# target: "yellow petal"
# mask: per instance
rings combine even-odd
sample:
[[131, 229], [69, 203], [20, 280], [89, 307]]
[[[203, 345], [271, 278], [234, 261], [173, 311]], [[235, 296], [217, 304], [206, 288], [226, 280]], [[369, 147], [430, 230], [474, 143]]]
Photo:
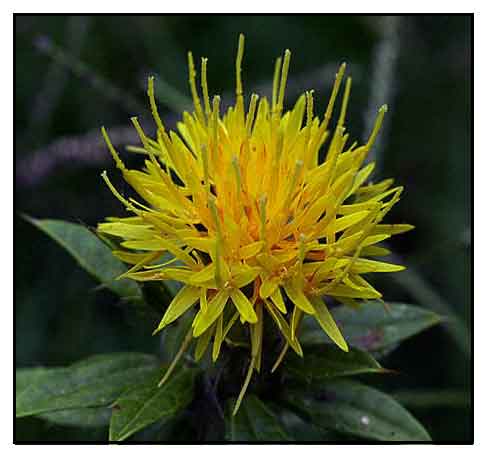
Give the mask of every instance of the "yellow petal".
[[102, 223], [98, 224], [97, 231], [107, 234], [127, 239], [138, 240], [142, 240], [146, 239], [153, 238], [155, 234], [152, 225], [142, 225], [130, 224], [118, 222], [109, 222], [107, 223]]
[[258, 241], [253, 243], [252, 243], [241, 248], [240, 249], [240, 257], [243, 259], [247, 259], [256, 256], [261, 250], [264, 245], [264, 241]]
[[188, 283], [193, 273], [191, 270], [180, 268], [162, 268], [155, 270], [151, 270], [140, 272], [128, 274], [127, 277], [135, 280], [140, 281], [163, 280], [170, 279], [182, 282]]
[[189, 246], [199, 250], [203, 252], [210, 253], [214, 249], [215, 245], [215, 241], [213, 238], [197, 237], [184, 237], [183, 242]]
[[160, 330], [175, 320], [179, 317], [185, 312], [199, 299], [200, 295], [200, 289], [196, 287], [188, 286], [184, 286], [176, 295], [171, 302], [162, 319], [158, 327], [155, 332]]
[[350, 272], [360, 274], [372, 272], [395, 272], [404, 270], [406, 268], [404, 266], [383, 262], [366, 259], [357, 259], [351, 267]]
[[326, 305], [320, 298], [314, 297], [312, 299], [312, 303], [316, 311], [315, 317], [317, 321], [322, 328], [326, 333], [340, 348], [346, 352], [349, 350], [348, 346]]
[[351, 226], [359, 222], [366, 217], [369, 213], [369, 211], [361, 211], [344, 216], [336, 220], [333, 224], [333, 231], [338, 232], [342, 231]]
[[379, 292], [372, 288], [365, 288], [357, 289], [343, 284], [339, 284], [331, 289], [330, 291], [327, 291], [327, 295], [333, 296], [337, 296], [351, 298], [371, 299], [376, 298], [381, 298], [382, 296]]
[[389, 249], [379, 246], [366, 246], [368, 247], [364, 247], [361, 251], [361, 255], [367, 257], [386, 256], [391, 254], [391, 252]]
[[[112, 254], [119, 259], [126, 263], [135, 265], [142, 261], [143, 259], [147, 257], [147, 253], [135, 253], [127, 251], [122, 251], [114, 250], [116, 251], [112, 251]], [[162, 256], [162, 251], [161, 254]]]
[[215, 274], [215, 268], [214, 264], [209, 264], [201, 270], [199, 272], [195, 273], [191, 276], [191, 282], [196, 285], [203, 284], [209, 281], [214, 280]]
[[261, 270], [259, 267], [240, 266], [242, 267], [237, 267], [232, 269], [233, 279], [233, 283], [236, 288], [241, 288], [247, 285], [253, 281], [257, 277]]
[[270, 298], [272, 302], [278, 309], [280, 311], [284, 314], [286, 314], [287, 310], [282, 295], [280, 288], [279, 286], [270, 296]]
[[292, 302], [300, 309], [308, 314], [313, 314], [315, 313], [314, 309], [312, 305], [304, 294], [302, 290], [297, 287], [295, 283], [288, 282], [283, 285], [286, 293]]
[[195, 319], [194, 323], [193, 336], [198, 337], [203, 334], [208, 327], [213, 324], [223, 311], [228, 300], [229, 296], [229, 292], [226, 288], [218, 291], [208, 304], [208, 308], [206, 313], [204, 313], [200, 310]]
[[235, 305], [241, 316], [244, 320], [250, 323], [257, 323], [257, 316], [255, 312], [252, 304], [242, 291], [239, 289], [232, 289], [230, 297]]
[[273, 294], [278, 286], [281, 280], [278, 276], [271, 276], [273, 277], [268, 277], [263, 280], [259, 291], [261, 298], [267, 298]]
[[404, 233], [411, 230], [415, 228], [413, 225], [407, 224], [380, 224], [371, 230], [371, 235], [380, 234], [385, 234], [394, 235]]

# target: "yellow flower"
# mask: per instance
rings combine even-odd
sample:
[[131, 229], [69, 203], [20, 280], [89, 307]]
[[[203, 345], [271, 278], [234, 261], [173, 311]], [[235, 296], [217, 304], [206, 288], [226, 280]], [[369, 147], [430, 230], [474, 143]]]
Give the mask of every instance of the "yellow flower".
[[[113, 147], [104, 128], [102, 132], [115, 161], [124, 178], [146, 203], [124, 198], [114, 187], [104, 171], [102, 176], [109, 188], [131, 214], [125, 218], [111, 218], [97, 227], [99, 232], [121, 238], [120, 248], [113, 253], [132, 267], [122, 276], [139, 281], [175, 280], [184, 284], [168, 307], [156, 331], [161, 330], [192, 308], [196, 309], [192, 327], [181, 349], [161, 382], [165, 381], [192, 339], [196, 339], [195, 359], [201, 359], [213, 338], [212, 359], [217, 360], [222, 345], [234, 325], [243, 325], [248, 329], [251, 351], [248, 373], [236, 405], [237, 410], [254, 370], [260, 371], [263, 337], [264, 312], [272, 319], [283, 336], [284, 347], [272, 370], [278, 366], [290, 346], [301, 357], [303, 353], [298, 340], [298, 328], [303, 317], [314, 318], [333, 341], [346, 352], [348, 346], [321, 297], [330, 296], [347, 305], [358, 306], [361, 299], [379, 299], [382, 295], [362, 277], [363, 273], [400, 271], [403, 267], [369, 259], [389, 252], [376, 244], [395, 234], [409, 230], [412, 225], [383, 225], [383, 217], [399, 199], [403, 188], [393, 187], [393, 180], [366, 184], [375, 164], [362, 165], [378, 133], [387, 107], [381, 107], [369, 138], [365, 144], [347, 144], [348, 138], [344, 125], [352, 78], [347, 79], [336, 126], [332, 131], [329, 124], [345, 71], [344, 63], [339, 69], [324, 116], [314, 115], [313, 91], [302, 94], [291, 111], [283, 112], [285, 90], [291, 54], [288, 50], [276, 60], [271, 101], [253, 94], [246, 110], [241, 77], [244, 37], [240, 35], [236, 61], [236, 102], [221, 116], [219, 95], [210, 101], [206, 76], [207, 59], [202, 59], [201, 68], [202, 103], [198, 93], [193, 56], [189, 53], [189, 81], [194, 104], [194, 113], [185, 112], [177, 126], [179, 133], [166, 130], [156, 108], [153, 79], [149, 78], [148, 96], [157, 131], [155, 140], [145, 134], [135, 117], [132, 121], [141, 139], [142, 147], [130, 149], [146, 155], [144, 170], [128, 170]], [[172, 260], [163, 262], [162, 257], [170, 253]]]

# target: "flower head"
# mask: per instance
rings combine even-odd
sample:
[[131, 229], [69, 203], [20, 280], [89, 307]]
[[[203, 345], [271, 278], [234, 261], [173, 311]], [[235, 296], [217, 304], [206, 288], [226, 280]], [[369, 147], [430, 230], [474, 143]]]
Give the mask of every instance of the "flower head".
[[[201, 358], [212, 341], [212, 358], [217, 359], [222, 345], [234, 325], [243, 325], [248, 329], [251, 363], [236, 408], [243, 396], [254, 370], [259, 371], [264, 340], [263, 329], [264, 314], [273, 320], [283, 337], [283, 349], [273, 369], [277, 367], [289, 347], [299, 355], [303, 354], [298, 338], [298, 328], [303, 318], [313, 318], [342, 350], [348, 351], [348, 346], [323, 300], [326, 295], [355, 308], [362, 299], [379, 299], [382, 295], [363, 278], [364, 273], [400, 271], [403, 267], [369, 259], [389, 253], [377, 244], [395, 234], [408, 230], [412, 226], [382, 224], [383, 218], [399, 199], [403, 188], [393, 186], [393, 180], [367, 183], [375, 164], [362, 165], [378, 134], [387, 107], [380, 108], [373, 130], [365, 144], [350, 143], [344, 126], [352, 79], [346, 80], [336, 125], [331, 129], [330, 122], [345, 72], [344, 63], [339, 69], [324, 115], [315, 115], [313, 92], [307, 92], [300, 97], [292, 110], [284, 112], [284, 98], [290, 59], [289, 51], [276, 61], [271, 101], [253, 94], [246, 108], [241, 77], [244, 41], [241, 34], [236, 61], [236, 102], [224, 114], [220, 114], [220, 96], [210, 100], [206, 75], [207, 59], [201, 61], [202, 102], [198, 93], [193, 56], [189, 53], [189, 82], [194, 104], [194, 113], [184, 112], [177, 133], [166, 129], [157, 111], [153, 79], [149, 78], [148, 97], [157, 129], [154, 139], [146, 135], [135, 117], [132, 121], [141, 139], [142, 147], [131, 149], [146, 155], [144, 170], [128, 170], [113, 147], [105, 130], [103, 134], [116, 163], [126, 181], [144, 201], [124, 198], [114, 187], [104, 171], [102, 176], [109, 188], [131, 214], [125, 218], [111, 218], [98, 226], [99, 232], [121, 238], [120, 248], [113, 253], [132, 266], [123, 276], [138, 281], [178, 280], [183, 286], [169, 305], [156, 331], [160, 331], [191, 309], [196, 309], [193, 323], [179, 356], [193, 338], [197, 339], [194, 357]], [[161, 382], [166, 379], [177, 361], [177, 357]], [[169, 253], [172, 259], [163, 263], [162, 258]]]

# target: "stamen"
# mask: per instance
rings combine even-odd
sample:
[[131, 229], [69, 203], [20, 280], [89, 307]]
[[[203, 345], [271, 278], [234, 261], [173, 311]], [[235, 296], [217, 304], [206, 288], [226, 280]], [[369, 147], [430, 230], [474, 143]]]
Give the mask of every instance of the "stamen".
[[313, 96], [314, 90], [312, 90], [306, 92], [307, 113], [306, 127], [310, 128], [313, 118]]
[[281, 79], [279, 89], [279, 95], [277, 105], [279, 114], [282, 111], [283, 107], [285, 92], [290, 61], [291, 56], [291, 52], [287, 48], [284, 55], [284, 59], [282, 69]]
[[117, 167], [118, 168], [123, 172], [128, 170], [126, 168], [112, 144], [105, 128], [106, 127], [102, 127], [101, 130], [102, 134], [107, 145], [113, 157]]
[[352, 78], [348, 76], [346, 83], [344, 94], [342, 102], [341, 110], [339, 118], [337, 125], [339, 126], [343, 126], [345, 119], [348, 102], [351, 88]]
[[236, 60], [236, 93], [237, 99], [242, 96], [243, 93], [241, 75], [241, 67], [243, 58], [244, 50], [245, 38], [243, 34], [240, 34], [239, 37], [238, 48]]
[[135, 117], [131, 117], [131, 120], [135, 128], [144, 147], [149, 154], [151, 154], [150, 150], [150, 146], [147, 138], [139, 122], [138, 123], [138, 118], [134, 116]]
[[256, 111], [257, 103], [259, 96], [255, 94], [252, 94], [251, 97], [249, 109], [246, 120], [246, 127], [247, 137], [251, 136], [252, 127], [254, 120]]
[[243, 34], [240, 34], [239, 39], [237, 55], [236, 62], [236, 113], [238, 121], [242, 127], [245, 122], [243, 91], [242, 85], [241, 70], [244, 51], [244, 47], [245, 39]]
[[385, 103], [379, 110], [378, 116], [377, 117], [372, 131], [368, 141], [366, 145], [367, 148], [370, 148], [373, 144], [381, 127], [385, 114], [388, 109], [388, 107]]
[[216, 147], [218, 136], [218, 131], [219, 115], [220, 105], [221, 99], [219, 95], [215, 95], [213, 99], [213, 138], [215, 142], [215, 147]]
[[279, 79], [281, 68], [282, 59], [283, 58], [279, 57], [276, 59], [275, 66], [273, 79], [272, 96], [272, 110], [274, 111], [276, 107], [277, 103], [278, 87]]
[[[143, 130], [138, 121], [137, 117], [132, 117], [131, 120], [140, 138], [143, 145], [156, 169], [163, 180], [167, 185], [167, 181], [169, 178], [167, 174], [163, 171], [153, 152], [146, 136]], [[163, 129], [160, 133], [164, 133]]]
[[211, 114], [210, 99], [209, 99], [207, 79], [207, 65], [208, 59], [206, 58], [202, 58], [201, 77], [202, 78], [201, 83], [205, 108], [206, 118], [207, 118], [207, 122], [209, 122]]
[[322, 126], [323, 131], [326, 131], [327, 127], [332, 115], [334, 105], [341, 83], [346, 68], [346, 64], [342, 63], [336, 76], [334, 84], [332, 91], [325, 114], [323, 122], [323, 128]]
[[311, 164], [308, 155], [308, 151], [310, 139], [312, 122], [313, 120], [313, 90], [306, 92], [306, 104], [307, 110], [306, 123], [305, 138], [303, 158], [306, 162], [308, 168]]
[[155, 121], [159, 131], [165, 131], [162, 121], [158, 112], [157, 106], [155, 98], [154, 85], [154, 78], [155, 77], [151, 76], [148, 79], [148, 89], [147, 94], [149, 98], [151, 109], [152, 115]]
[[220, 100], [220, 96], [216, 95], [213, 99], [212, 125], [211, 127], [212, 135], [211, 135], [213, 146], [211, 150], [213, 154], [211, 162], [215, 165], [218, 160], [217, 158], [218, 146], [218, 138], [219, 116]]
[[191, 52], [188, 52], [188, 58], [189, 78], [189, 82], [193, 100], [196, 116], [199, 121], [204, 125], [204, 118], [200, 100], [199, 97], [196, 86], [196, 74], [193, 57]]
[[101, 176], [109, 188], [110, 190], [114, 195], [126, 208], [127, 209], [136, 213], [138, 213], [138, 212], [131, 203], [121, 196], [122, 195], [118, 192], [109, 179], [105, 170], [101, 175]]

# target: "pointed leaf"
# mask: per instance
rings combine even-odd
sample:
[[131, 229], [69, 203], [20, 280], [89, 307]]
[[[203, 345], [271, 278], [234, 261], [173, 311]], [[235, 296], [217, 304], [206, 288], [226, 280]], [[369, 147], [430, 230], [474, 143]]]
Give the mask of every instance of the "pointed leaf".
[[232, 415], [234, 405], [234, 401], [229, 401], [227, 405], [227, 409], [225, 417], [226, 435], [226, 440], [231, 441], [246, 442], [261, 441], [265, 442], [270, 441], [288, 441], [289, 437], [284, 430], [277, 416], [271, 411], [267, 405], [254, 395], [247, 395], [241, 404], [238, 412], [236, 416]]
[[361, 274], [373, 272], [396, 272], [404, 270], [406, 267], [401, 265], [393, 264], [385, 262], [366, 259], [357, 259], [356, 260], [351, 267], [350, 272], [356, 274]]
[[284, 314], [286, 314], [287, 310], [284, 302], [280, 288], [279, 286], [270, 296], [270, 298], [272, 302], [277, 308], [280, 311]]
[[16, 416], [20, 417], [71, 408], [81, 408], [107, 405], [114, 401], [121, 392], [135, 383], [141, 381], [154, 372], [158, 365], [157, 359], [150, 355], [135, 353], [116, 353], [93, 356], [65, 368], [48, 368], [18, 369], [16, 373]]
[[344, 439], [343, 435], [341, 435], [334, 431], [325, 430], [307, 421], [303, 420], [303, 418], [287, 409], [283, 409], [280, 413], [286, 432], [292, 436], [293, 441], [302, 442], [310, 442], [343, 441]]
[[[399, 303], [387, 303], [387, 309], [382, 302], [369, 301], [362, 304], [360, 308], [356, 310], [346, 306], [342, 306], [332, 309], [331, 313], [347, 342], [351, 345], [367, 351], [381, 351], [392, 346], [440, 322], [441, 318], [436, 314], [428, 310], [416, 306]], [[311, 319], [304, 319], [300, 339], [303, 345], [314, 345], [329, 341], [321, 328]]]
[[[53, 423], [60, 425], [82, 427], [97, 427], [106, 425], [110, 422], [111, 410], [107, 405], [100, 407], [94, 407], [62, 410], [39, 414], [38, 417]], [[40, 367], [19, 369], [16, 372], [16, 395], [19, 396], [27, 389], [37, 382], [40, 376], [48, 373], [51, 369]]]
[[165, 313], [158, 327], [154, 333], [162, 329], [166, 326], [178, 318], [188, 310], [200, 297], [200, 288], [186, 285], [179, 291], [173, 299]]
[[340, 331], [337, 326], [333, 317], [329, 311], [325, 303], [319, 298], [315, 298], [311, 301], [316, 313], [315, 317], [317, 321], [321, 327], [325, 332], [340, 348], [346, 352], [348, 352], [349, 348]]
[[136, 432], [158, 421], [167, 421], [173, 418], [191, 402], [193, 395], [195, 377], [198, 371], [194, 369], [182, 369], [172, 375], [162, 386], [158, 388], [158, 382], [161, 375], [165, 370], [160, 371], [145, 382], [130, 389], [123, 393], [116, 401], [110, 423], [109, 441], [120, 441], [124, 440]]
[[240, 289], [232, 289], [230, 296], [232, 300], [240, 314], [247, 322], [252, 323], [257, 323], [257, 316], [255, 312], [252, 304], [249, 300], [245, 295]]
[[107, 406], [83, 408], [69, 409], [49, 412], [40, 414], [38, 417], [58, 425], [67, 426], [86, 428], [89, 427], [101, 427], [106, 426], [109, 424], [112, 413], [112, 409], [108, 404]]
[[208, 311], [203, 314], [201, 310], [197, 315], [193, 323], [194, 325], [194, 331], [193, 333], [194, 337], [200, 336], [219, 316], [222, 313], [229, 298], [229, 291], [226, 289], [224, 289], [217, 292], [217, 293], [211, 300], [208, 304]]
[[281, 280], [278, 276], [273, 276], [275, 277], [268, 277], [263, 280], [259, 290], [259, 295], [260, 293], [261, 298], [267, 298], [273, 294], [278, 286]]
[[127, 268], [124, 264], [113, 255], [109, 247], [87, 228], [82, 225], [59, 220], [53, 220], [47, 219], [39, 220], [28, 217], [26, 219], [57, 242], [72, 255], [81, 267], [114, 292], [119, 295], [125, 297], [141, 297], [141, 292], [137, 283], [129, 279], [116, 280], [116, 278], [126, 272]]
[[285, 401], [304, 417], [310, 419], [313, 424], [327, 430], [335, 430], [341, 433], [368, 439], [384, 441], [431, 441], [430, 436], [418, 421], [404, 408], [389, 395], [367, 386], [356, 382], [341, 380], [326, 383], [319, 393], [320, 400], [310, 397], [301, 391], [287, 392], [285, 396]]
[[298, 288], [295, 284], [289, 282], [284, 284], [284, 288], [290, 300], [300, 309], [308, 314], [314, 314], [314, 309], [309, 300], [304, 294], [302, 290]]
[[288, 375], [294, 378], [305, 382], [312, 383], [320, 382], [327, 379], [338, 377], [348, 376], [366, 373], [380, 373], [385, 371], [373, 357], [365, 352], [355, 348], [351, 348], [349, 352], [345, 352], [340, 349], [336, 345], [326, 344], [305, 352], [305, 356], [301, 358], [291, 353], [286, 357], [283, 368]]

